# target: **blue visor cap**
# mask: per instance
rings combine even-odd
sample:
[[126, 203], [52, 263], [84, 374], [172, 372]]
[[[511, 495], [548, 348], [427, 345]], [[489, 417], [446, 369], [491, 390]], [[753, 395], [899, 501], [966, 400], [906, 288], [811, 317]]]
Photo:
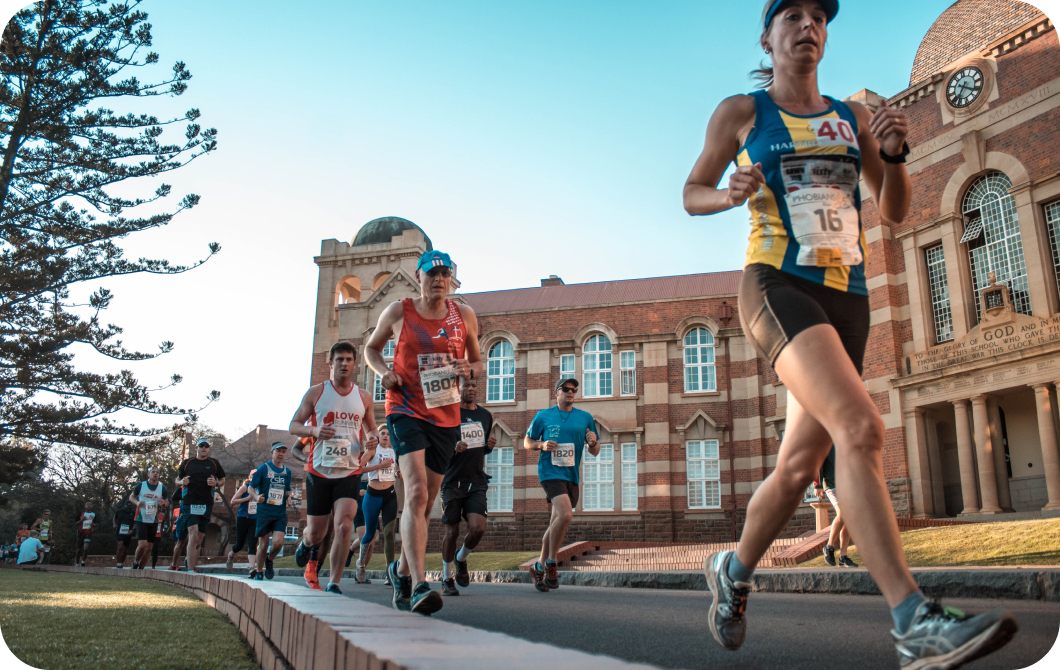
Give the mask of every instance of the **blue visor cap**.
[[[835, 18], [839, 10], [839, 4], [838, 0], [816, 0], [826, 14], [828, 24]], [[768, 27], [777, 13], [782, 9], [791, 3], [791, 0], [776, 0], [765, 15], [763, 23], [763, 27]]]
[[281, 448], [287, 448], [287, 446], [284, 442], [280, 441], [273, 443], [271, 449], [274, 451]]
[[428, 272], [435, 267], [446, 267], [452, 269], [452, 262], [448, 254], [435, 250], [424, 253], [420, 258], [417, 265], [417, 270]]

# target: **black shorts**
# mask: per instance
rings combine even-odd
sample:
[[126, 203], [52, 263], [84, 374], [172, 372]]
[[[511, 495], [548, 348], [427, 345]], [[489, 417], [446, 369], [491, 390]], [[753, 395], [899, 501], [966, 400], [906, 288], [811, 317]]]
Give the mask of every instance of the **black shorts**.
[[136, 535], [138, 541], [147, 541], [151, 543], [156, 542], [157, 526], [157, 522], [149, 522], [136, 521]]
[[360, 482], [360, 473], [337, 479], [330, 479], [307, 472], [305, 483], [307, 516], [326, 516], [331, 513], [336, 501], [343, 498], [350, 498], [359, 503], [358, 491]]
[[441, 490], [442, 510], [442, 521], [444, 525], [458, 525], [462, 519], [466, 521], [469, 514], [476, 514], [487, 517], [487, 497], [488, 485], [479, 485], [461, 486], [458, 481], [455, 486], [443, 486]]
[[744, 268], [738, 299], [740, 319], [743, 331], [759, 354], [773, 365], [784, 347], [801, 332], [815, 325], [827, 324], [835, 328], [847, 354], [857, 370], [861, 374], [870, 325], [869, 297], [830, 288], [795, 276], [765, 264], [750, 264]]
[[286, 528], [288, 519], [286, 515], [270, 518], [263, 518], [260, 514], [257, 515], [256, 526], [254, 537], [259, 538], [269, 535], [275, 532], [286, 532]]
[[236, 522], [236, 540], [231, 550], [233, 554], [241, 551], [245, 545], [248, 547], [248, 552], [253, 553], [253, 547], [247, 544], [247, 538], [256, 528], [256, 518], [251, 518], [245, 517], [237, 517]]
[[191, 508], [194, 506], [190, 504], [181, 503], [181, 509], [180, 518], [183, 522], [183, 528], [185, 531], [196, 525], [199, 532], [205, 533], [212, 513], [213, 502], [205, 504], [205, 514], [191, 514]]
[[357, 511], [354, 518], [354, 528], [364, 527], [366, 525], [363, 513], [363, 507], [364, 495], [368, 488], [369, 482], [363, 479], [360, 483], [360, 491], [361, 495], [358, 498], [358, 504]]
[[116, 541], [118, 545], [123, 545], [128, 549], [133, 538], [133, 533], [131, 532], [127, 534], [116, 533]]
[[426, 467], [437, 474], [444, 475], [455, 452], [456, 443], [460, 440], [460, 427], [439, 427], [417, 418], [399, 414], [387, 415], [387, 424], [395, 451], [398, 457], [423, 450]]
[[578, 484], [565, 480], [545, 480], [540, 483], [546, 494], [546, 502], [551, 503], [554, 498], [565, 494], [569, 497], [572, 509], [577, 506], [580, 496], [580, 488]]

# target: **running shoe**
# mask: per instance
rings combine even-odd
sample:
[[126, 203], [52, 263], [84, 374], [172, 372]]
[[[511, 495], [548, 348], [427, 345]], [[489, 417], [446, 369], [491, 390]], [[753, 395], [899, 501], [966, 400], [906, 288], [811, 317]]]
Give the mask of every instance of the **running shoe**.
[[860, 566], [850, 559], [849, 556], [841, 556], [839, 560], [839, 565], [846, 567], [856, 568]]
[[116, 568], [119, 569], [123, 569], [123, 564], [119, 563], [117, 565], [116, 563]]
[[556, 561], [546, 560], [545, 575], [544, 581], [546, 585], [550, 590], [559, 588], [558, 571], [558, 566]]
[[825, 562], [830, 566], [835, 567], [837, 564], [835, 557], [835, 548], [828, 544], [824, 545], [823, 553]]
[[459, 596], [460, 594], [459, 590], [456, 587], [456, 583], [454, 578], [452, 578], [443, 581], [443, 587], [441, 592], [443, 596]]
[[372, 582], [367, 578], [366, 574], [366, 570], [363, 566], [358, 563], [356, 573], [355, 571], [354, 580], [355, 582], [361, 584], [368, 584]]
[[443, 604], [442, 596], [438, 592], [431, 590], [428, 583], [425, 581], [418, 584], [411, 594], [410, 607], [411, 611], [417, 613], [425, 615], [430, 615], [442, 608]]
[[393, 595], [392, 604], [395, 609], [402, 611], [410, 611], [411, 587], [411, 578], [401, 576], [398, 572], [399, 561], [395, 560], [387, 566], [387, 575], [392, 584], [393, 590]]
[[229, 570], [233, 569], [234, 561], [234, 555], [230, 554], [229, 553], [226, 563], [226, 569], [230, 569]]
[[712, 602], [709, 610], [708, 625], [715, 640], [725, 648], [731, 650], [737, 650], [743, 643], [746, 630], [745, 612], [751, 584], [744, 582], [735, 582], [730, 579], [727, 569], [729, 562], [734, 555], [734, 551], [725, 551], [708, 555], [704, 562], [704, 571], [708, 587], [712, 594]]
[[255, 580], [262, 581], [263, 577], [262, 573], [258, 572], [257, 572], [253, 575], [252, 579]]
[[328, 586], [326, 587], [325, 592], [335, 594], [342, 595], [342, 592], [338, 584], [329, 582]]
[[532, 577], [536, 589], [541, 592], [548, 592], [549, 588], [544, 580], [545, 574], [539, 567], [539, 565], [537, 561], [529, 567], [529, 571]]
[[257, 570], [253, 569], [251, 569], [248, 574], [248, 579], [252, 580], [256, 579], [258, 574], [259, 574]]
[[309, 560], [309, 556], [310, 548], [305, 545], [304, 541], [300, 541], [295, 552], [295, 558], [297, 567], [302, 568], [306, 567]]
[[304, 573], [304, 578], [310, 590], [322, 590], [319, 584], [318, 575], [318, 561], [307, 561]]
[[264, 575], [266, 579], [272, 580], [275, 575], [273, 560], [269, 559], [266, 559], [265, 564], [265, 568]]
[[388, 574], [387, 575], [382, 582], [384, 586], [392, 586], [392, 583]]
[[345, 560], [345, 567], [347, 568], [351, 567], [352, 557], [354, 554], [354, 549], [353, 551], [354, 544], [358, 547], [358, 551], [360, 544], [355, 543], [351, 544], [350, 550], [348, 551], [347, 556]]
[[896, 646], [900, 667], [906, 670], [949, 670], [991, 653], [1008, 643], [1018, 630], [1018, 623], [1011, 613], [997, 609], [972, 617], [952, 607], [944, 608], [936, 602], [929, 601], [921, 605], [907, 631], [900, 636], [896, 630], [891, 631]]
[[470, 582], [470, 576], [467, 563], [466, 561], [455, 560], [455, 564], [457, 570], [455, 578], [457, 584], [462, 587], [468, 587]]

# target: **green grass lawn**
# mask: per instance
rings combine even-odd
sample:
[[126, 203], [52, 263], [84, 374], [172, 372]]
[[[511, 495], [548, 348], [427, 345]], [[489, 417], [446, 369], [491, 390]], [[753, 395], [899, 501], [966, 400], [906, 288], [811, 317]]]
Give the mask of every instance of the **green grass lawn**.
[[[917, 529], [902, 532], [901, 537], [909, 567], [959, 566], [1056, 565], [1060, 565], [1060, 518], [1039, 520], [988, 523]], [[822, 556], [800, 564], [796, 567], [809, 567], [826, 566]], [[849, 555], [860, 566], [864, 562], [855, 547], [850, 546]]]
[[[515, 570], [522, 563], [539, 555], [539, 552], [473, 552], [468, 559], [469, 570]], [[442, 570], [442, 565], [441, 553], [427, 553], [426, 558], [426, 570]], [[381, 552], [376, 552], [369, 563], [368, 570], [385, 570], [385, 559]], [[275, 568], [297, 568], [293, 554], [279, 558], [275, 562]], [[329, 568], [330, 560], [326, 560], [323, 567]], [[356, 564], [351, 561], [351, 569]]]
[[258, 668], [249, 649], [227, 618], [191, 594], [176, 587], [151, 580], [2, 569], [0, 573], [0, 627], [4, 640], [15, 656], [31, 666], [51, 670], [98, 668], [109, 670], [169, 670], [198, 669], [251, 670]]

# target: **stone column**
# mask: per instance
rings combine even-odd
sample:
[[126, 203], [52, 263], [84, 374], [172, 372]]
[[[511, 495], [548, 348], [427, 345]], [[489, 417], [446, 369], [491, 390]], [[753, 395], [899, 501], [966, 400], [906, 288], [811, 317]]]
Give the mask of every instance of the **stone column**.
[[991, 437], [993, 448], [994, 471], [998, 495], [998, 502], [1003, 512], [1014, 512], [1011, 500], [1008, 471], [1008, 466], [1006, 462], [1004, 444], [1002, 432], [999, 405], [995, 398], [990, 398], [987, 403], [991, 430]]
[[993, 444], [991, 437], [991, 428], [987, 406], [987, 395], [979, 395], [971, 399], [973, 413], [974, 435], [979, 471], [979, 476], [982, 504], [979, 514], [996, 514], [1002, 511], [998, 503], [997, 485], [994, 472]]
[[963, 503], [963, 509], [960, 515], [978, 514], [979, 510], [974, 453], [974, 447], [969, 427], [969, 401], [965, 399], [953, 401], [955, 412], [955, 423]]
[[909, 465], [910, 480], [913, 497], [913, 518], [931, 518], [935, 517], [934, 503], [930, 486], [931, 477], [927, 446], [926, 428], [924, 418], [924, 409], [918, 407], [904, 413], [907, 423], [907, 430], [909, 430], [908, 422], [911, 418], [914, 424], [911, 432], [912, 444], [907, 444], [907, 454]]
[[1034, 384], [1033, 388], [1035, 395], [1040, 438], [1048, 497], [1048, 502], [1042, 509], [1049, 510], [1060, 509], [1060, 453], [1057, 446], [1055, 426], [1053, 421], [1052, 404], [1049, 384]]
[[935, 515], [939, 517], [948, 516], [946, 509], [943, 471], [940, 447], [938, 442], [937, 423], [933, 412], [927, 412], [924, 418], [927, 441], [928, 461], [930, 468], [930, 487]]

